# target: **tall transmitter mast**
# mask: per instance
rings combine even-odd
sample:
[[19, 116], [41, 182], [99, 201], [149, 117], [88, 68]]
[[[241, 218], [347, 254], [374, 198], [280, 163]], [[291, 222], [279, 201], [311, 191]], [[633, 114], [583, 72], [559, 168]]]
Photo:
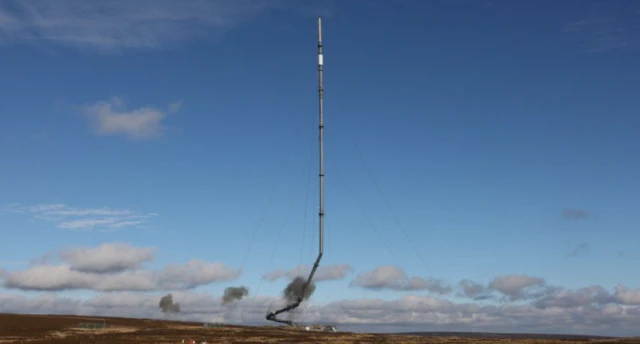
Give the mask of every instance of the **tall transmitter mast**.
[[323, 253], [324, 229], [324, 131], [323, 108], [323, 95], [324, 91], [323, 80], [323, 54], [322, 31], [322, 22], [320, 16], [318, 19], [318, 55], [317, 76], [318, 80], [319, 112], [319, 253], [308, 278], [295, 302], [279, 310], [267, 314], [266, 319], [272, 321], [292, 325], [293, 321], [277, 319], [276, 317], [278, 314], [292, 310], [298, 307], [301, 303], [308, 287], [311, 285], [313, 277], [319, 266]]

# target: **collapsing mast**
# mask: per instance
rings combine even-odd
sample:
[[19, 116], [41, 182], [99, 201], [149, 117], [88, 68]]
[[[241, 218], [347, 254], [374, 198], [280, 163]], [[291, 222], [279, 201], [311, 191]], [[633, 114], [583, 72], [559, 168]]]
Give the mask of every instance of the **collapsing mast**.
[[292, 325], [293, 321], [277, 319], [276, 317], [278, 314], [292, 310], [298, 307], [301, 303], [307, 290], [311, 284], [314, 275], [318, 267], [323, 255], [324, 223], [324, 149], [323, 151], [324, 135], [323, 108], [323, 50], [322, 35], [321, 18], [318, 18], [318, 64], [317, 68], [319, 101], [319, 251], [318, 256], [300, 294], [297, 297], [296, 301], [282, 309], [267, 314], [266, 319], [272, 321]]

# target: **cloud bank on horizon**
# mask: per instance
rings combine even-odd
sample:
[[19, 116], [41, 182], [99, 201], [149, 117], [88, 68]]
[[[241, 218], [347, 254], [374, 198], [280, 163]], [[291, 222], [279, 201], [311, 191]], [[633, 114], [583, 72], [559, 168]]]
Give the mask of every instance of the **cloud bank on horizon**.
[[[625, 335], [633, 334], [640, 317], [640, 290], [618, 285], [613, 292], [595, 284], [574, 290], [549, 284], [544, 278], [519, 274], [497, 276], [485, 285], [464, 278], [455, 285], [434, 278], [408, 277], [400, 267], [382, 266], [370, 271], [364, 271], [353, 277], [349, 287], [376, 290], [393, 290], [405, 294], [393, 300], [362, 298], [320, 304], [312, 301], [303, 304], [299, 318], [311, 322], [331, 322], [343, 325], [383, 325], [398, 328], [434, 328], [456, 330], [558, 332]], [[286, 302], [281, 296], [256, 295], [246, 298], [248, 291], [245, 287], [228, 287], [223, 296], [195, 291], [196, 287], [217, 283], [231, 282], [239, 276], [238, 271], [221, 262], [191, 261], [185, 264], [171, 264], [159, 270], [147, 270], [143, 264], [155, 260], [156, 250], [150, 247], [137, 247], [126, 243], [114, 242], [91, 247], [77, 247], [46, 254], [47, 259], [37, 259], [25, 270], [4, 270], [0, 276], [5, 291], [0, 293], [0, 312], [33, 313], [65, 313], [112, 316], [158, 317], [158, 295], [150, 292], [170, 292], [173, 301], [180, 304], [180, 318], [185, 320], [220, 321], [235, 323], [262, 323], [266, 307]], [[345, 264], [324, 266], [318, 282], [347, 278], [347, 273], [356, 269]], [[282, 277], [291, 280], [296, 276], [293, 271], [307, 272], [304, 266], [273, 271], [262, 279], [274, 282]], [[65, 290], [90, 290], [100, 294], [87, 300], [58, 296], [57, 292]], [[235, 303], [230, 307], [228, 293], [239, 290]], [[26, 297], [21, 291], [39, 291], [43, 293], [35, 297]]]
[[140, 264], [155, 259], [155, 250], [151, 248], [137, 247], [122, 243], [105, 243], [93, 248], [82, 247], [64, 250], [57, 254], [47, 254], [48, 259], [61, 261], [54, 265], [45, 259], [37, 260], [28, 269], [20, 271], [10, 271], [4, 274], [3, 288], [36, 291], [90, 290], [97, 291], [143, 291], [166, 290], [186, 290], [211, 283], [232, 280], [238, 272], [222, 263], [199, 260], [192, 260], [184, 264], [171, 264], [158, 271], [142, 269]]

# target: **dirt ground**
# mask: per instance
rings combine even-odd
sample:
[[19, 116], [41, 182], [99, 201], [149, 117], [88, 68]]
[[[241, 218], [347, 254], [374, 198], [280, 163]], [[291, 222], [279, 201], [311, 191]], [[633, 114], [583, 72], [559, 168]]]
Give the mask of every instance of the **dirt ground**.
[[[254, 327], [228, 326], [213, 328], [204, 328], [201, 323], [191, 323], [141, 319], [109, 318], [57, 315], [26, 315], [0, 314], [0, 344], [13, 343], [132, 343], [181, 343], [193, 339], [197, 343], [317, 343], [452, 343], [525, 343], [529, 344], [538, 343], [640, 343], [640, 339], [557, 340], [468, 338], [458, 337], [426, 337], [398, 335], [372, 334], [310, 332], [274, 327]], [[101, 323], [105, 321], [110, 327], [103, 329], [87, 329], [79, 328], [79, 323]]]

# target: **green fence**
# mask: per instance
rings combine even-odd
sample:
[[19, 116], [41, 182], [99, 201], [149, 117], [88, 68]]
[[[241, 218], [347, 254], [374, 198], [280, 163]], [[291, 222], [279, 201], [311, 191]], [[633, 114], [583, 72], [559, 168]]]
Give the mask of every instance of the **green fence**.
[[97, 329], [108, 328], [109, 326], [108, 324], [104, 323], [81, 323], [77, 326], [80, 328], [91, 329]]

